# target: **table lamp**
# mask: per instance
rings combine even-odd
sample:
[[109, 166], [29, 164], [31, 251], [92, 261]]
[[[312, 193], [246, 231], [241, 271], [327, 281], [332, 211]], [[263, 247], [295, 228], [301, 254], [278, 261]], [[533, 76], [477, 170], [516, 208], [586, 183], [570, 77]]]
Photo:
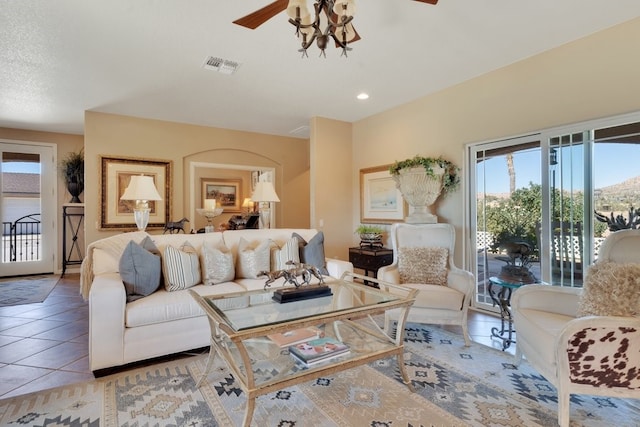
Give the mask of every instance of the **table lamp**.
[[253, 202], [251, 198], [245, 198], [242, 204], [242, 208], [246, 208], [247, 212], [247, 214], [252, 212], [253, 210]]
[[148, 203], [149, 200], [158, 201], [162, 200], [154, 184], [153, 177], [141, 175], [131, 176], [129, 184], [125, 190], [124, 194], [120, 198], [120, 200], [135, 200], [136, 204], [134, 210], [134, 219], [139, 231], [144, 231], [149, 221], [149, 215], [150, 211]]
[[276, 193], [272, 183], [268, 182], [258, 181], [251, 198], [254, 202], [258, 202], [260, 206], [259, 210], [260, 216], [260, 228], [270, 228], [270, 214], [271, 202], [279, 202], [280, 200]]

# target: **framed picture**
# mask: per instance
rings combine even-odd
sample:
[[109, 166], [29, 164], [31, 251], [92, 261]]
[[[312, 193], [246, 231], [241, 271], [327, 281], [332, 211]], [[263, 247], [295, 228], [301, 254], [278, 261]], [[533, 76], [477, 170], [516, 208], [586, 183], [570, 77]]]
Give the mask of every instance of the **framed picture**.
[[360, 171], [360, 219], [361, 223], [386, 223], [401, 222], [407, 214], [408, 208], [389, 171], [390, 164], [381, 166], [362, 169]]
[[131, 176], [140, 174], [153, 177], [154, 183], [163, 200], [159, 201], [149, 201], [150, 215], [147, 229], [162, 228], [170, 220], [171, 202], [171, 161], [113, 157], [101, 156], [101, 180], [100, 184], [101, 218], [100, 229], [137, 229], [133, 215], [133, 210], [135, 206], [135, 201], [119, 200], [129, 183]]
[[216, 205], [223, 208], [225, 213], [241, 212], [241, 205], [243, 201], [241, 190], [242, 190], [242, 179], [227, 179], [205, 178], [201, 178], [202, 197], [203, 205], [204, 207], [206, 199], [216, 199]]

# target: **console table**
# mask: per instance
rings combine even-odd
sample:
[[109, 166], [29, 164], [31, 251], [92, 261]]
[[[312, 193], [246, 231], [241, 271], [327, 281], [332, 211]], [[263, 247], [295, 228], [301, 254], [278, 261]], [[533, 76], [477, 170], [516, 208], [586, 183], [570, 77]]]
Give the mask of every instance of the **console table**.
[[[381, 267], [389, 265], [393, 262], [393, 250], [381, 247], [355, 247], [349, 248], [349, 260], [353, 265], [356, 268], [364, 270], [365, 276], [369, 276], [369, 271], [373, 271], [373, 277], [377, 277], [377, 270]], [[364, 284], [369, 284], [366, 280]]]

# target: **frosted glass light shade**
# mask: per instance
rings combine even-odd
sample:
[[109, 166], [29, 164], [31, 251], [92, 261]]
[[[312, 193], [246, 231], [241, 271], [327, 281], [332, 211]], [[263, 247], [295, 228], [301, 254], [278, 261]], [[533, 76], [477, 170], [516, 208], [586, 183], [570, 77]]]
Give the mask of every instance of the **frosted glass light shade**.
[[297, 16], [296, 13], [296, 9], [299, 8], [300, 10], [300, 17], [303, 18], [310, 15], [307, 7], [306, 0], [290, 0], [287, 7], [286, 12], [289, 17], [295, 20]]
[[337, 15], [342, 16], [342, 15], [353, 16], [355, 13], [355, 4], [354, 0], [337, 0], [334, 4], [334, 8], [333, 10]]

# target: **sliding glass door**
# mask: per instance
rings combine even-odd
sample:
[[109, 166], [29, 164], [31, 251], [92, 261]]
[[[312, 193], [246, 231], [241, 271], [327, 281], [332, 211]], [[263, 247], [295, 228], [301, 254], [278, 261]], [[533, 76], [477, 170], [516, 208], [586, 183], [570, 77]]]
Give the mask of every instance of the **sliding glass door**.
[[[476, 303], [491, 309], [497, 310], [488, 292], [489, 278], [500, 276], [511, 260], [507, 255], [506, 246], [510, 243], [522, 244], [531, 248], [533, 261], [533, 252], [537, 246], [537, 237], [536, 232], [541, 213], [541, 191], [540, 168], [541, 150], [538, 136], [532, 136], [484, 144], [473, 147], [470, 157], [475, 171], [472, 178], [475, 195], [470, 198], [472, 210], [472, 239], [475, 271], [477, 282]], [[531, 263], [530, 267], [534, 275], [539, 275], [539, 263]]]
[[16, 144], [5, 142], [0, 142], [0, 215], [2, 219], [2, 241], [0, 247], [0, 277], [54, 272], [54, 256], [57, 239], [55, 233], [55, 212], [56, 178], [54, 150], [52, 146], [32, 144]]
[[636, 114], [633, 121], [625, 122], [628, 118], [612, 119], [542, 132], [529, 136], [468, 146], [470, 190], [469, 203], [471, 210], [469, 217], [471, 261], [477, 281], [476, 305], [492, 310], [497, 310], [487, 291], [489, 277], [504, 275], [504, 268], [511, 262], [508, 243], [521, 243], [530, 249], [525, 265], [537, 281], [560, 286], [581, 287], [587, 267], [597, 260], [601, 243], [610, 232], [626, 228], [640, 228], [640, 217], [636, 211], [640, 205], [640, 123]]

